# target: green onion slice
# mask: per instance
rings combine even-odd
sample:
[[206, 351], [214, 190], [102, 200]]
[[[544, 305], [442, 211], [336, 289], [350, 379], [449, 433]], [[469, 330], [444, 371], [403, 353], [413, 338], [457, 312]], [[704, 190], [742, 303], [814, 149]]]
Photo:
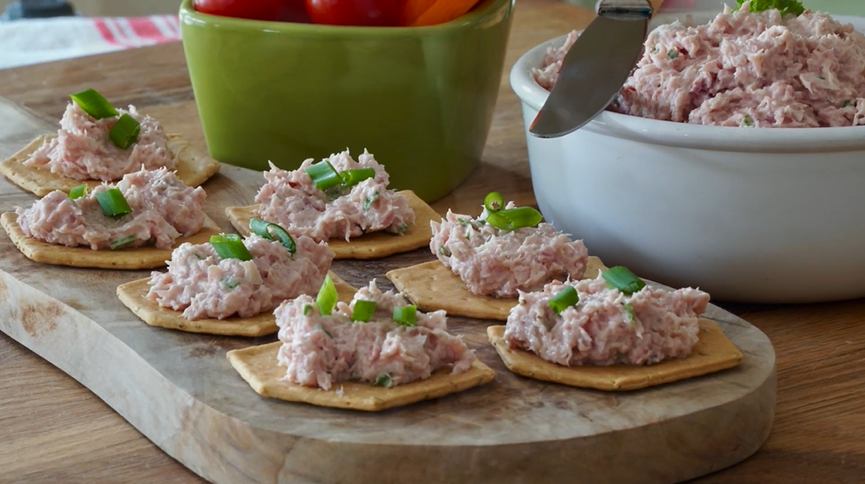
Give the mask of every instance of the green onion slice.
[[491, 213], [493, 212], [497, 212], [503, 209], [505, 205], [503, 197], [500, 193], [496, 192], [491, 192], [485, 197], [484, 202], [484, 206], [487, 211]]
[[123, 114], [109, 131], [109, 136], [112, 142], [121, 149], [128, 149], [137, 139], [140, 132], [140, 123], [128, 114]]
[[113, 250], [119, 249], [127, 246], [131, 244], [135, 241], [135, 235], [129, 235], [115, 240], [110, 243], [110, 249]]
[[117, 188], [113, 188], [95, 194], [95, 198], [100, 205], [105, 215], [111, 217], [116, 217], [128, 214], [130, 214], [132, 211], [122, 192]]
[[379, 375], [373, 383], [373, 386], [390, 387], [392, 382], [392, 376], [389, 374], [383, 374]]
[[270, 240], [280, 242], [293, 255], [296, 251], [296, 245], [294, 240], [290, 234], [285, 229], [279, 225], [274, 223], [270, 223], [257, 218], [251, 218], [249, 226], [251, 231], [263, 238]]
[[312, 313], [313, 309], [313, 306], [309, 304], [305, 304], [302, 310], [303, 316], [307, 316]]
[[401, 326], [416, 326], [416, 318], [417, 308], [413, 305], [407, 305], [409, 306], [398, 307], [394, 307], [392, 319]]
[[343, 179], [327, 159], [320, 162], [312, 165], [305, 169], [306, 173], [310, 176], [318, 189], [323, 191], [343, 183]]
[[579, 301], [579, 297], [577, 292], [573, 286], [566, 286], [564, 289], [550, 299], [549, 302], [550, 307], [558, 314], [560, 314], [569, 307], [575, 306]]
[[73, 188], [69, 191], [69, 198], [74, 200], [83, 197], [87, 195], [88, 188], [88, 184], [82, 184], [77, 186]]
[[509, 209], [491, 213], [486, 217], [486, 222], [491, 225], [502, 230], [515, 230], [520, 228], [536, 226], [541, 221], [543, 217], [538, 211], [531, 207], [520, 207]]
[[72, 94], [70, 97], [79, 107], [89, 115], [96, 119], [102, 119], [119, 115], [116, 109], [99, 93], [91, 88], [87, 90]]
[[210, 242], [221, 259], [238, 259], [242, 261], [247, 261], [252, 259], [252, 255], [243, 243], [241, 237], [236, 234], [219, 234], [211, 236]]
[[343, 185], [347, 187], [351, 187], [367, 179], [375, 177], [375, 170], [372, 168], [364, 168], [360, 169], [352, 169], [341, 172], [340, 175], [343, 181]]
[[646, 284], [628, 269], [622, 266], [616, 266], [602, 273], [602, 276], [606, 282], [608, 287], [616, 289], [625, 294], [630, 295], [643, 289]]
[[352, 321], [369, 322], [375, 311], [377, 304], [375, 301], [362, 300], [355, 301], [351, 317]]
[[316, 304], [321, 315], [327, 316], [332, 314], [332, 312], [335, 307], [338, 300], [338, 294], [334, 284], [330, 275], [326, 275], [316, 299]]

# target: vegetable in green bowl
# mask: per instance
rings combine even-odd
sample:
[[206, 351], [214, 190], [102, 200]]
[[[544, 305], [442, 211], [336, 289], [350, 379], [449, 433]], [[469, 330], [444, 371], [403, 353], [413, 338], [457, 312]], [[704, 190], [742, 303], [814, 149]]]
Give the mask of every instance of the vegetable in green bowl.
[[502, 76], [505, 51], [515, 0], [484, 0], [474, 11], [452, 22], [428, 27], [353, 27], [260, 21], [209, 15], [194, 11], [191, 0], [184, 0], [179, 11], [185, 54], [207, 145], [212, 157], [221, 162], [266, 171], [269, 161], [284, 169], [296, 169], [305, 158], [320, 159], [349, 148], [354, 156], [366, 149], [388, 168], [392, 188], [413, 190], [426, 201], [436, 200], [459, 185], [477, 165], [486, 141]]

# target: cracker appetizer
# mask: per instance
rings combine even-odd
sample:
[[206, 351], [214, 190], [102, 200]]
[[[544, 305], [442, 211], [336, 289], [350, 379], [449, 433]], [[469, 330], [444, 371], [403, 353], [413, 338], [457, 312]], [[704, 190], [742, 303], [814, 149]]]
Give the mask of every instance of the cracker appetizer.
[[86, 185], [80, 185], [67, 193], [57, 190], [36, 201], [28, 208], [18, 207], [15, 213], [4, 213], [0, 219], [4, 228], [14, 243], [25, 256], [37, 262], [61, 265], [115, 269], [143, 269], [163, 266], [173, 247], [181, 243], [203, 240], [218, 232], [216, 224], [205, 215], [203, 207], [207, 195], [201, 187], [188, 187], [172, 172], [163, 168], [156, 170], [142, 170], [126, 175], [116, 185], [102, 184], [90, 191]]
[[[277, 332], [272, 310], [285, 300], [317, 291], [327, 275], [334, 255], [325, 242], [317, 242], [306, 236], [293, 237], [280, 226], [254, 218], [252, 235], [244, 238], [231, 234], [218, 234], [202, 245], [184, 244], [173, 251], [166, 272], [153, 272], [150, 277], [118, 286], [117, 293], [122, 302], [148, 324], [191, 332], [225, 335], [260, 336]], [[342, 292], [350, 298], [354, 291], [346, 291]]]
[[306, 159], [296, 171], [286, 171], [273, 166], [264, 175], [266, 182], [256, 194], [255, 200], [258, 205], [226, 208], [226, 215], [239, 232], [248, 233], [248, 221], [252, 216], [274, 221], [296, 234], [308, 236], [318, 241], [328, 241], [337, 259], [363, 259], [378, 258], [419, 248], [427, 245], [430, 235], [428, 222], [440, 216], [411, 191], [398, 192], [388, 189], [389, 177], [384, 167], [375, 160], [372, 154], [364, 151], [356, 162], [346, 150], [316, 163], [311, 159]]
[[15, 184], [41, 197], [55, 190], [68, 191], [84, 182], [92, 189], [102, 182], [114, 182], [143, 168], [153, 170], [161, 168], [176, 171], [179, 179], [189, 186], [198, 186], [219, 171], [219, 163], [198, 151], [177, 135], [166, 135], [161, 124], [149, 116], [140, 114], [133, 105], [123, 109], [116, 109], [97, 92], [91, 89], [71, 95], [72, 101], [68, 105], [60, 122], [60, 128], [56, 135], [41, 136], [7, 160], [0, 163], [0, 171]]
[[505, 326], [488, 327], [488, 336], [509, 369], [518, 375], [575, 386], [605, 390], [631, 390], [666, 383], [734, 367], [741, 362], [742, 354], [713, 322], [699, 317], [706, 310], [710, 295], [698, 289], [687, 288], [671, 291], [649, 287], [626, 268], [617, 265], [595, 279], [549, 283], [539, 292], [520, 292], [519, 304], [512, 310]]
[[477, 218], [453, 213], [450, 209], [440, 222], [431, 222], [432, 237], [428, 245], [438, 260], [388, 272], [387, 276], [407, 297], [424, 310], [444, 309], [450, 314], [476, 318], [506, 320], [509, 311], [517, 302], [518, 291], [538, 290], [553, 279], [593, 277], [604, 268], [598, 259], [589, 257], [587, 249], [581, 240], [573, 241], [550, 224], [541, 222], [542, 215], [532, 207], [517, 207], [511, 202], [505, 205], [501, 195], [493, 191], [486, 197], [482, 213]]
[[275, 311], [280, 341], [266, 345], [230, 351], [227, 356], [240, 375], [262, 396], [323, 406], [375, 411], [443, 396], [487, 383], [494, 378], [494, 372], [480, 361], [459, 337], [447, 332], [446, 314], [442, 310], [426, 314], [392, 291], [382, 292], [373, 281], [358, 291], [350, 303], [339, 302], [332, 281], [326, 279], [316, 297], [305, 295], [283, 303]]

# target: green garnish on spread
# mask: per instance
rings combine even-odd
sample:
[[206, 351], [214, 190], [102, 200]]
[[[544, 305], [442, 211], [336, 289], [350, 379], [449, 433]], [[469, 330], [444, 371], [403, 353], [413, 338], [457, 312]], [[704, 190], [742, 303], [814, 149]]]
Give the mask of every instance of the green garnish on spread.
[[[326, 191], [335, 187], [350, 188], [367, 179], [375, 177], [375, 170], [371, 168], [350, 169], [339, 173], [328, 160], [323, 160], [319, 162], [311, 165], [305, 169], [306, 173], [311, 177], [314, 183], [319, 190]], [[374, 198], [366, 200], [371, 204], [377, 197], [377, 194]], [[365, 210], [369, 209], [365, 203]]]
[[377, 305], [376, 301], [360, 300], [355, 301], [351, 316], [352, 321], [369, 322], [374, 314]]
[[503, 209], [505, 204], [503, 197], [500, 193], [496, 192], [491, 192], [484, 198], [484, 208], [489, 212], [497, 212]]
[[631, 303], [627, 303], [625, 304], [624, 305], [624, 309], [626, 313], [628, 316], [628, 322], [632, 322], [636, 321], [636, 316], [635, 311]]
[[[775, 9], [781, 12], [782, 15], [791, 14], [798, 16], [802, 14], [805, 10], [803, 4], [797, 0], [750, 0], [749, 12], [759, 12], [771, 9]], [[746, 0], [737, 0], [738, 5], [734, 11], [741, 7]]]
[[316, 304], [321, 315], [326, 316], [330, 316], [338, 301], [338, 293], [330, 275], [327, 275], [324, 280], [316, 298]]
[[670, 59], [674, 59], [678, 58], [680, 54], [678, 50], [674, 49], [672, 49], [668, 51], [668, 58]]
[[88, 184], [83, 184], [75, 187], [70, 190], [68, 195], [70, 199], [75, 200], [86, 196], [88, 189]]
[[743, 118], [743, 122], [744, 126], [748, 127], [752, 127], [755, 125], [754, 124], [753, 120], [749, 114], [745, 114]]
[[508, 209], [488, 214], [485, 222], [501, 230], [514, 230], [527, 227], [533, 227], [540, 223], [543, 217], [538, 211], [531, 207], [519, 207]]
[[138, 138], [140, 131], [140, 123], [128, 114], [122, 114], [109, 132], [109, 136], [112, 142], [121, 149], [128, 149]]
[[631, 272], [628, 268], [621, 266], [616, 266], [603, 272], [602, 276], [606, 282], [608, 287], [618, 290], [625, 294], [630, 295], [643, 289], [647, 285], [641, 279]]
[[303, 312], [303, 316], [307, 316], [312, 313], [313, 309], [313, 306], [309, 304], [305, 304], [303, 307], [302, 314]]
[[402, 326], [407, 326], [411, 327], [416, 326], [416, 318], [417, 308], [413, 305], [407, 305], [409, 306], [394, 307], [392, 320]]
[[556, 314], [560, 314], [569, 307], [576, 306], [579, 302], [579, 296], [576, 290], [573, 286], [566, 286], [563, 290], [558, 293], [549, 300], [549, 306], [554, 310]]
[[111, 217], [118, 217], [124, 215], [130, 214], [132, 211], [122, 192], [117, 188], [113, 188], [95, 194], [95, 198], [101, 207], [104, 215]]
[[99, 93], [91, 88], [77, 93], [71, 94], [70, 97], [85, 113], [98, 120], [119, 115], [116, 109]]
[[251, 218], [249, 227], [252, 232], [261, 237], [273, 241], [278, 241], [293, 255], [296, 251], [296, 245], [294, 240], [290, 234], [285, 229], [279, 225], [274, 223], [270, 223], [257, 218]]
[[373, 383], [373, 386], [390, 387], [392, 380], [392, 376], [389, 374], [383, 374], [379, 375]]
[[252, 255], [243, 243], [242, 239], [236, 234], [220, 234], [211, 236], [210, 243], [213, 247], [221, 259], [238, 259], [242, 261], [247, 261], [252, 259]]

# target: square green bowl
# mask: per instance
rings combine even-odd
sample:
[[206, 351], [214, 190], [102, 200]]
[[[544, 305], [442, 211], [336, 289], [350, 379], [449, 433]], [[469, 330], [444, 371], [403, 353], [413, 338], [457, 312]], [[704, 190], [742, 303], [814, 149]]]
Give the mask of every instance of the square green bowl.
[[224, 163], [260, 170], [269, 169], [268, 160], [285, 169], [296, 169], [305, 158], [320, 159], [348, 148], [355, 157], [366, 149], [390, 172], [392, 188], [414, 190], [422, 199], [433, 202], [462, 183], [479, 162], [488, 135], [503, 73], [503, 65], [515, 0], [485, 0], [469, 14], [447, 24], [425, 27], [350, 27], [248, 20], [201, 14], [192, 9], [192, 0], [183, 0], [179, 14], [186, 60], [210, 156]]

